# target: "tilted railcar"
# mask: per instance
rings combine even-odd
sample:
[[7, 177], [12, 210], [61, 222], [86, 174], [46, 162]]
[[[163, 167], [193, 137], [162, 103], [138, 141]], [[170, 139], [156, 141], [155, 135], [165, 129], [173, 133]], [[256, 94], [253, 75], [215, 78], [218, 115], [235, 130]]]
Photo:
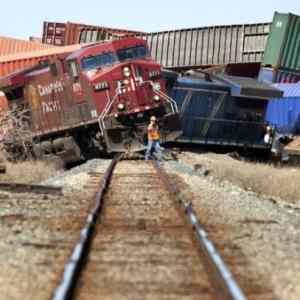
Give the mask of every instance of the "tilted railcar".
[[34, 147], [35, 154], [39, 156], [56, 155], [60, 156], [66, 161], [75, 161], [99, 150], [110, 152], [116, 152], [142, 149], [146, 131], [147, 124], [151, 115], [155, 115], [159, 120], [162, 126], [162, 141], [168, 141], [174, 139], [180, 130], [176, 103], [166, 95], [165, 82], [161, 75], [161, 66], [151, 58], [145, 41], [137, 38], [127, 38], [125, 39], [88, 45], [70, 54], [51, 60], [47, 64], [38, 66], [12, 74], [0, 80], [0, 87], [6, 95], [10, 107], [22, 105], [29, 108], [31, 132], [35, 140]]
[[180, 77], [173, 82], [173, 86], [169, 89], [169, 94], [176, 102], [179, 107], [183, 133], [175, 140], [184, 143], [189, 143], [207, 145], [239, 147], [245, 148], [266, 149], [270, 148], [269, 144], [264, 143], [264, 137], [266, 130], [265, 116], [268, 100], [273, 97], [279, 96], [283, 93], [267, 84], [261, 83], [251, 78], [247, 78], [224, 75], [212, 75], [201, 72], [191, 72], [189, 76]]

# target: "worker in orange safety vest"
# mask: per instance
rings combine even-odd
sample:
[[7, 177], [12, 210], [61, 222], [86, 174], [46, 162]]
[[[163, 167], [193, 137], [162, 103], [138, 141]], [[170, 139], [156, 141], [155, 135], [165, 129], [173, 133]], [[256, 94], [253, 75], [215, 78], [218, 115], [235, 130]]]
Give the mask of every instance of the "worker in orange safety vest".
[[145, 156], [145, 160], [148, 160], [151, 153], [151, 149], [152, 151], [153, 147], [157, 155], [157, 158], [160, 160], [162, 156], [160, 144], [160, 138], [159, 129], [156, 117], [155, 116], [151, 116], [150, 121], [150, 123], [148, 127], [148, 143], [146, 152]]

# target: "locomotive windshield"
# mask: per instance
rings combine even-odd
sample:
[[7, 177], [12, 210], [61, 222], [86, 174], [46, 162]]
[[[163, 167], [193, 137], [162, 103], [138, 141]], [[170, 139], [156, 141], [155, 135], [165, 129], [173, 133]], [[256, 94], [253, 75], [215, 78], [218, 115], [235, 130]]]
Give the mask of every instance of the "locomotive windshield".
[[149, 50], [144, 46], [137, 46], [135, 47], [134, 47], [123, 49], [118, 50], [117, 53], [112, 52], [104, 53], [98, 55], [86, 57], [82, 59], [82, 66], [83, 70], [87, 71], [90, 70], [100, 68], [107, 65], [112, 65], [117, 62], [122, 62], [126, 60], [130, 60], [140, 58], [144, 58], [148, 56], [150, 56]]
[[103, 66], [107, 65], [111, 65], [115, 63], [117, 60], [115, 53], [111, 52], [103, 54], [87, 57], [82, 59], [82, 68], [85, 70], [90, 70], [100, 68]]
[[121, 49], [117, 51], [117, 53], [119, 61], [132, 60], [130, 59], [143, 58], [149, 56], [150, 56], [149, 50], [144, 46], [135, 46], [137, 47], [133, 47], [125, 49]]

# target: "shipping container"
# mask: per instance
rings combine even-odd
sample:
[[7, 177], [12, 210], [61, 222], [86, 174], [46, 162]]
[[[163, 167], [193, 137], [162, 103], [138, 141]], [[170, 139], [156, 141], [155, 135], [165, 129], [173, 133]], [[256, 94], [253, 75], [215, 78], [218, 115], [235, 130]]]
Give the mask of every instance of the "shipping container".
[[[152, 56], [166, 68], [180, 69], [185, 68], [185, 69], [232, 63], [238, 63], [261, 62], [265, 46], [271, 23], [257, 23], [253, 24], [233, 25], [226, 25], [174, 30], [137, 35], [147, 40]], [[80, 42], [89, 42], [98, 40], [99, 32], [95, 32], [81, 37]]]
[[272, 125], [276, 127], [277, 131], [282, 134], [287, 134], [300, 135], [300, 82], [295, 84], [285, 84], [281, 83], [277, 84], [274, 84], [274, 87], [284, 92], [282, 97], [270, 100], [268, 103], [266, 115], [266, 121]]
[[80, 42], [84, 39], [88, 39], [91, 41], [95, 41], [89, 36], [93, 36], [94, 32], [98, 33], [97, 37], [97, 41], [104, 40], [110, 40], [114, 38], [119, 38], [120, 36], [124, 36], [134, 34], [139, 34], [142, 32], [122, 29], [111, 28], [107, 27], [90, 25], [73, 23], [71, 22], [62, 23], [56, 22], [44, 22], [43, 27], [43, 37], [42, 39], [43, 43], [52, 45], [61, 46], [76, 44]]
[[216, 145], [265, 149], [270, 147], [264, 143], [265, 125], [265, 113], [269, 97], [281, 96], [283, 93], [269, 85], [260, 83], [255, 79], [229, 76], [211, 76], [203, 78], [185, 77], [179, 78], [169, 93], [171, 97], [175, 100], [180, 110], [183, 133], [176, 141], [187, 143], [193, 143], [207, 145]]
[[46, 49], [35, 51], [4, 56], [0, 56], [0, 77], [7, 75], [16, 71], [35, 66], [36, 65], [42, 62], [44, 62], [52, 58], [69, 53], [81, 48], [83, 45], [76, 44], [78, 45], [74, 45], [62, 47], [53, 47]]
[[277, 69], [284, 69], [294, 71], [300, 71], [300, 37], [300, 16], [289, 13], [288, 14], [275, 12], [272, 23], [271, 30], [267, 42], [264, 56], [263, 61], [263, 66], [268, 66]]
[[300, 81], [300, 72], [295, 72], [277, 69], [263, 67], [263, 68], [260, 69], [259, 76], [259, 81], [271, 83], [296, 83]]
[[11, 38], [5, 37], [0, 37], [0, 57], [3, 56], [15, 54], [20, 53], [29, 52], [37, 50], [40, 50], [52, 48], [54, 47], [51, 45], [46, 45], [41, 43]]

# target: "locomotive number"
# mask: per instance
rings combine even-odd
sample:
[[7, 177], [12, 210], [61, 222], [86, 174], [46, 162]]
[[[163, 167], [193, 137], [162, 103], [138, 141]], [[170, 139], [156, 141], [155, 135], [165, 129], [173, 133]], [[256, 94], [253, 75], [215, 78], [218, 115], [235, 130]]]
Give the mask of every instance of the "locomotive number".
[[44, 114], [47, 113], [52, 112], [61, 111], [61, 108], [60, 103], [57, 99], [56, 101], [48, 102], [42, 102], [42, 111]]

